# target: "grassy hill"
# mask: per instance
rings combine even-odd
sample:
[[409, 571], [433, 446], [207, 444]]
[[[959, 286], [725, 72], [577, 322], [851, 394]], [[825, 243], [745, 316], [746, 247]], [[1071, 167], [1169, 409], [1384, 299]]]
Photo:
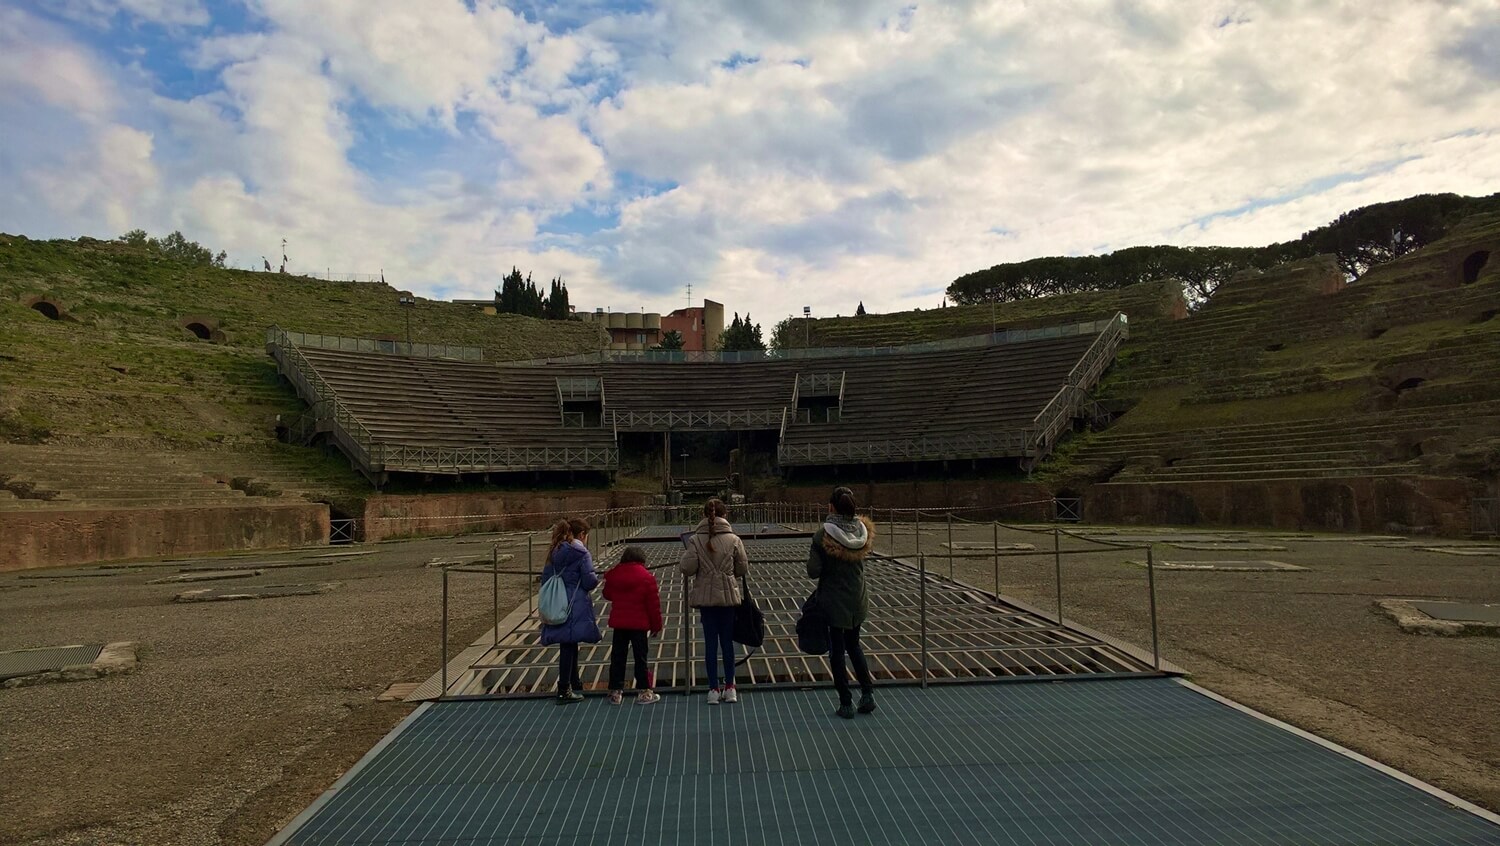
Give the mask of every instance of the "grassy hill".
[[[290, 387], [280, 383], [264, 347], [264, 331], [273, 324], [298, 331], [367, 338], [405, 339], [408, 311], [397, 304], [398, 290], [386, 284], [332, 282], [303, 277], [210, 268], [166, 260], [141, 248], [90, 239], [39, 241], [0, 233], [0, 442], [47, 445], [48, 451], [115, 452], [127, 463], [131, 453], [170, 454], [224, 478], [270, 476], [343, 493], [365, 488], [344, 465], [313, 450], [283, 447], [272, 438], [276, 416], [298, 414], [303, 407]], [[572, 354], [600, 348], [601, 330], [590, 324], [493, 315], [445, 302], [421, 300], [408, 312], [414, 341], [480, 346], [491, 361]], [[189, 318], [202, 320], [217, 328], [212, 340], [201, 340], [183, 326]], [[62, 308], [61, 319], [53, 320], [27, 303], [40, 296]], [[29, 453], [9, 451], [10, 463], [22, 462]], [[35, 475], [44, 469], [22, 468], [18, 475]]]
[[784, 340], [800, 347], [805, 330], [815, 346], [912, 343], [988, 332], [991, 327], [1022, 328], [1101, 318], [1122, 310], [1131, 318], [1131, 335], [1100, 388], [1099, 397], [1125, 412], [1110, 429], [1074, 437], [1044, 469], [1044, 475], [1066, 480], [1155, 482], [1369, 475], [1434, 475], [1487, 481], [1491, 486], [1500, 467], [1500, 385], [1493, 379], [1500, 343], [1500, 215], [1475, 215], [1433, 244], [1374, 268], [1351, 284], [1333, 256], [1316, 256], [1267, 270], [1239, 274], [1192, 314], [1181, 308], [1172, 282], [1142, 283], [1118, 289], [985, 305], [795, 322]]

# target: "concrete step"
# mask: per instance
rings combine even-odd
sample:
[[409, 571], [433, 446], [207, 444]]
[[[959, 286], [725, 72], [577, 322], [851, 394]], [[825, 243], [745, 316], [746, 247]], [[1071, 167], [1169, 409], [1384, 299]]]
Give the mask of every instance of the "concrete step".
[[1217, 481], [1365, 477], [1389, 477], [1422, 475], [1422, 467], [1399, 465], [1384, 467], [1354, 467], [1311, 469], [1303, 471], [1272, 469], [1233, 471], [1172, 472], [1172, 468], [1135, 474], [1122, 472], [1113, 478], [1111, 482], [1160, 482]]

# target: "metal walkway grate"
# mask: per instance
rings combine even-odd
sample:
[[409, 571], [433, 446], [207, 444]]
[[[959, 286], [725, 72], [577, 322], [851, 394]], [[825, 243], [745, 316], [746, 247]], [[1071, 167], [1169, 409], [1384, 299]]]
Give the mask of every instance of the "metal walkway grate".
[[100, 655], [104, 645], [92, 644], [40, 648], [0, 653], [0, 680], [59, 670], [68, 666], [92, 664]]
[[831, 716], [832, 691], [748, 692], [740, 705], [707, 707], [701, 697], [668, 697], [654, 707], [608, 707], [599, 697], [566, 709], [545, 701], [444, 702], [426, 705], [272, 843], [296, 846], [398, 844], [797, 844], [999, 843], [1038, 846], [1108, 843], [1117, 846], [1306, 846], [1424, 846], [1497, 846], [1500, 827], [1352, 758], [1165, 679], [1134, 679], [1089, 684], [953, 686], [925, 691], [905, 686], [881, 692], [879, 713], [847, 723]]
[[[1154, 675], [1152, 667], [1110, 643], [929, 573], [926, 585], [928, 680], [1012, 679], [1085, 675]], [[751, 589], [766, 617], [767, 643], [735, 672], [740, 686], [802, 686], [830, 681], [826, 659], [798, 652], [794, 628], [802, 603], [814, 585], [804, 572], [810, 539], [757, 539], [743, 535], [752, 563]], [[881, 560], [867, 563], [871, 611], [861, 639], [877, 682], [912, 682], [922, 679], [921, 577], [918, 569], [897, 561]], [[449, 696], [531, 695], [555, 692], [557, 649], [540, 645], [539, 623], [534, 613], [512, 615], [510, 629], [500, 631], [498, 643], [449, 680]], [[682, 546], [676, 542], [641, 543], [661, 585], [665, 635], [652, 643], [653, 667], [658, 690], [690, 689], [703, 681], [701, 636], [695, 612], [684, 637], [683, 580], [675, 568]], [[604, 690], [607, 686], [609, 647], [607, 629], [608, 604], [598, 600], [597, 609], [606, 641], [581, 648], [581, 672], [586, 690]], [[686, 527], [661, 526], [642, 531], [642, 538], [674, 537]], [[600, 562], [601, 569], [618, 559], [618, 547]]]

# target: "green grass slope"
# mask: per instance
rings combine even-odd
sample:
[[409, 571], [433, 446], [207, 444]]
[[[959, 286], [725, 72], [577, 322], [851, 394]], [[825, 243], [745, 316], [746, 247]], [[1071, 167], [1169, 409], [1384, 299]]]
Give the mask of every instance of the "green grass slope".
[[900, 344], [986, 333], [991, 326], [1025, 328], [1102, 318], [1118, 310], [1130, 316], [1131, 335], [1096, 394], [1127, 412], [1108, 430], [1074, 438], [1045, 467], [1044, 474], [1065, 479], [1076, 470], [1097, 481], [1095, 470], [1154, 458], [1191, 458], [1207, 465], [1202, 474], [1230, 471], [1212, 463], [1228, 428], [1288, 422], [1322, 434], [1299, 434], [1296, 447], [1275, 430], [1239, 437], [1236, 473], [1268, 466], [1292, 474], [1328, 455], [1319, 472], [1366, 470], [1486, 478], [1500, 468], [1500, 384], [1493, 378], [1500, 358], [1500, 216], [1476, 215], [1443, 239], [1377, 268], [1350, 284], [1331, 257], [1321, 256], [1235, 277], [1193, 314], [1177, 309], [1173, 283], [1144, 283], [1111, 291], [1063, 295], [999, 304], [941, 309], [798, 322], [786, 338], [799, 345], [806, 327], [814, 345]]
[[[346, 466], [315, 451], [276, 445], [272, 433], [277, 415], [296, 415], [303, 408], [291, 388], [280, 382], [264, 347], [265, 329], [273, 324], [299, 331], [354, 337], [404, 339], [408, 314], [397, 302], [398, 290], [385, 284], [329, 282], [310, 278], [192, 266], [168, 261], [127, 245], [90, 239], [41, 241], [0, 234], [0, 441], [74, 447], [81, 450], [152, 451], [199, 457], [205, 471], [232, 478], [265, 473], [337, 489], [362, 486]], [[574, 354], [600, 348], [601, 330], [590, 324], [490, 315], [450, 303], [422, 300], [408, 312], [415, 341], [478, 346], [491, 361]], [[197, 339], [181, 325], [188, 316], [214, 320], [224, 337], [213, 342]], [[51, 320], [25, 303], [38, 295], [56, 302], [65, 310], [65, 320]]]

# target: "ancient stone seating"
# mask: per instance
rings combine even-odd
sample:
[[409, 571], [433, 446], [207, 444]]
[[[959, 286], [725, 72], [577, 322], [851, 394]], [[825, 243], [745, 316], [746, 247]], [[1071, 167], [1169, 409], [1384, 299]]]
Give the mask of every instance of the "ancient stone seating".
[[[785, 433], [784, 445], [874, 443], [888, 446], [887, 454], [782, 454], [786, 464], [861, 463], [884, 460], [934, 460], [951, 457], [1025, 457], [1033, 454], [1035, 418], [1059, 392], [1099, 334], [1090, 332], [1063, 337], [1021, 339], [935, 351], [860, 351], [809, 358], [769, 358], [763, 361], [670, 363], [621, 360], [509, 364], [297, 347], [313, 381], [330, 389], [339, 407], [358, 422], [339, 428], [339, 437], [355, 431], [371, 456], [370, 468], [440, 472], [479, 472], [553, 468], [612, 469], [617, 431], [759, 430]], [[822, 414], [798, 419], [796, 399], [799, 376], [821, 375], [825, 392], [815, 403]], [[599, 387], [576, 396], [563, 385], [592, 383]], [[967, 444], [955, 454], [953, 439]], [[835, 383], [844, 387], [840, 405]]]
[[0, 510], [29, 510], [52, 507], [83, 508], [113, 508], [234, 505], [245, 503], [245, 493], [210, 477], [181, 456], [173, 454], [61, 446], [0, 444]]
[[520, 369], [500, 369], [490, 364], [307, 348], [302, 351], [316, 371], [377, 442], [410, 446], [457, 447], [505, 446], [514, 447], [576, 446], [601, 448], [614, 445], [612, 435], [601, 428], [564, 428], [557, 401], [554, 376], [543, 372]]
[[925, 438], [1002, 436], [1026, 430], [1067, 379], [1068, 374], [1095, 338], [1091, 335], [967, 350], [845, 360], [818, 363], [822, 370], [840, 369], [845, 373], [844, 402], [837, 422], [798, 422], [786, 428], [786, 446], [875, 441], [915, 441]]

